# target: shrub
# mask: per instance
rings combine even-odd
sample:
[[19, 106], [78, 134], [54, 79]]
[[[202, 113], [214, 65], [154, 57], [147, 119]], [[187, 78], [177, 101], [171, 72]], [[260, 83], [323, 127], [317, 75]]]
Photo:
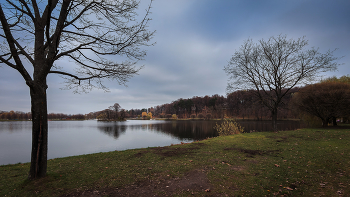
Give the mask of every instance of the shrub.
[[150, 120], [151, 118], [151, 116], [147, 115], [148, 116], [143, 116], [143, 120]]
[[204, 117], [204, 116], [201, 112], [199, 115], [198, 113], [198, 118], [203, 119]]
[[173, 119], [177, 119], [177, 115], [175, 114], [173, 114], [172, 117]]
[[191, 114], [190, 117], [192, 119], [196, 118], [196, 115], [195, 114]]
[[97, 118], [99, 120], [106, 120], [107, 119], [107, 115], [104, 113], [102, 113], [98, 115]]
[[173, 116], [171, 114], [167, 114], [164, 116], [168, 119], [169, 119]]
[[211, 119], [212, 115], [209, 113], [205, 115], [207, 116], [206, 117], [208, 120]]
[[214, 126], [214, 128], [218, 133], [220, 136], [224, 136], [236, 134], [243, 133], [244, 129], [244, 128], [240, 126], [237, 122], [226, 119], [224, 119], [226, 120], [219, 125], [216, 122], [216, 126]]

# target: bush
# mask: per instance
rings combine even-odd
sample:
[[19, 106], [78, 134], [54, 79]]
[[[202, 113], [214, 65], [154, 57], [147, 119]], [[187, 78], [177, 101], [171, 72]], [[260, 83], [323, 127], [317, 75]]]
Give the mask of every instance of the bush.
[[191, 114], [190, 117], [192, 119], [196, 118], [196, 115], [195, 114]]
[[177, 115], [175, 114], [173, 114], [172, 117], [173, 119], [177, 119]]
[[148, 116], [143, 116], [143, 120], [150, 120], [151, 118], [151, 116], [147, 115]]
[[209, 113], [205, 115], [207, 116], [206, 117], [208, 120], [211, 119], [212, 115]]
[[218, 133], [220, 136], [224, 136], [236, 134], [243, 133], [244, 129], [244, 128], [240, 126], [237, 122], [226, 119], [225, 120], [225, 121], [219, 125], [217, 123], [214, 127], [214, 128]]
[[106, 120], [107, 119], [107, 115], [104, 113], [102, 113], [98, 115], [97, 118], [99, 120]]
[[166, 117], [168, 119], [169, 119], [173, 116], [170, 114], [166, 114], [165, 118]]
[[201, 112], [199, 115], [198, 113], [198, 118], [203, 119], [204, 119], [204, 116]]

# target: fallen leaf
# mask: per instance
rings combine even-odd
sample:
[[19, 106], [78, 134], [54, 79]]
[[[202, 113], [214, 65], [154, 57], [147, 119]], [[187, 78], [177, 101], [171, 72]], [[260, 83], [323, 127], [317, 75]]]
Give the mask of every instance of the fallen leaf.
[[275, 165], [274, 163], [275, 167], [280, 167], [280, 165], [276, 164]]
[[209, 192], [210, 192], [210, 189], [207, 189], [204, 191]]
[[291, 191], [293, 190], [293, 189], [289, 187], [284, 188]]

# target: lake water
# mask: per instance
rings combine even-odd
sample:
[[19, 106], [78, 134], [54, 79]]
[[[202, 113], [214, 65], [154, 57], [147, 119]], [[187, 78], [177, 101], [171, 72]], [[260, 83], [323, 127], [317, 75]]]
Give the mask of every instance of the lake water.
[[[130, 120], [122, 122], [102, 122], [90, 120], [86, 121], [49, 121], [48, 155], [48, 159], [78, 155], [119, 150], [164, 146], [175, 144], [186, 143], [217, 136], [217, 132], [213, 128], [217, 121], [174, 121], [152, 120]], [[30, 162], [31, 146], [31, 121], [6, 121], [0, 123], [0, 165]], [[240, 123], [248, 132], [252, 130], [259, 131], [266, 131], [271, 130], [271, 121], [240, 121]], [[279, 129], [283, 130], [296, 129], [300, 127], [300, 123], [295, 121], [284, 121], [279, 124]]]

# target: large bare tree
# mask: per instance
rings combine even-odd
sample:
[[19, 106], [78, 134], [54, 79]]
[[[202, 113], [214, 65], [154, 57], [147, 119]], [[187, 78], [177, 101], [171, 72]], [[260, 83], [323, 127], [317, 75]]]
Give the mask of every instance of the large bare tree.
[[277, 132], [277, 116], [278, 110], [283, 98], [289, 93], [291, 89], [297, 85], [313, 81], [316, 79], [320, 72], [324, 72], [336, 69], [338, 64], [334, 61], [339, 59], [333, 56], [333, 51], [329, 51], [324, 54], [320, 53], [316, 48], [305, 49], [309, 42], [303, 37], [296, 40], [290, 39], [289, 41], [286, 36], [280, 35], [276, 37], [272, 37], [267, 40], [261, 40], [256, 44], [249, 38], [234, 54], [228, 64], [224, 69], [230, 78], [227, 88], [229, 91], [243, 89], [256, 89], [255, 94], [269, 110], [271, 112], [273, 128]]
[[48, 88], [46, 80], [49, 74], [59, 74], [64, 78], [68, 89], [73, 89], [73, 92], [88, 91], [95, 87], [106, 89], [102, 82], [104, 78], [115, 80], [120, 84], [125, 84], [129, 78], [136, 74], [141, 67], [136, 67], [136, 62], [144, 57], [146, 53], [142, 47], [151, 45], [150, 40], [154, 32], [148, 31], [147, 25], [149, 21], [150, 5], [146, 10], [145, 16], [139, 18], [136, 12], [140, 3], [134, 0], [49, 0], [45, 1], [27, 0], [5, 0], [0, 3], [0, 10], [1, 30], [0, 34], [1, 44], [0, 62], [18, 71], [22, 76], [30, 89], [32, 118], [32, 142], [31, 165], [29, 175], [29, 179], [45, 177], [47, 169], [47, 152], [48, 134], [46, 89]]

